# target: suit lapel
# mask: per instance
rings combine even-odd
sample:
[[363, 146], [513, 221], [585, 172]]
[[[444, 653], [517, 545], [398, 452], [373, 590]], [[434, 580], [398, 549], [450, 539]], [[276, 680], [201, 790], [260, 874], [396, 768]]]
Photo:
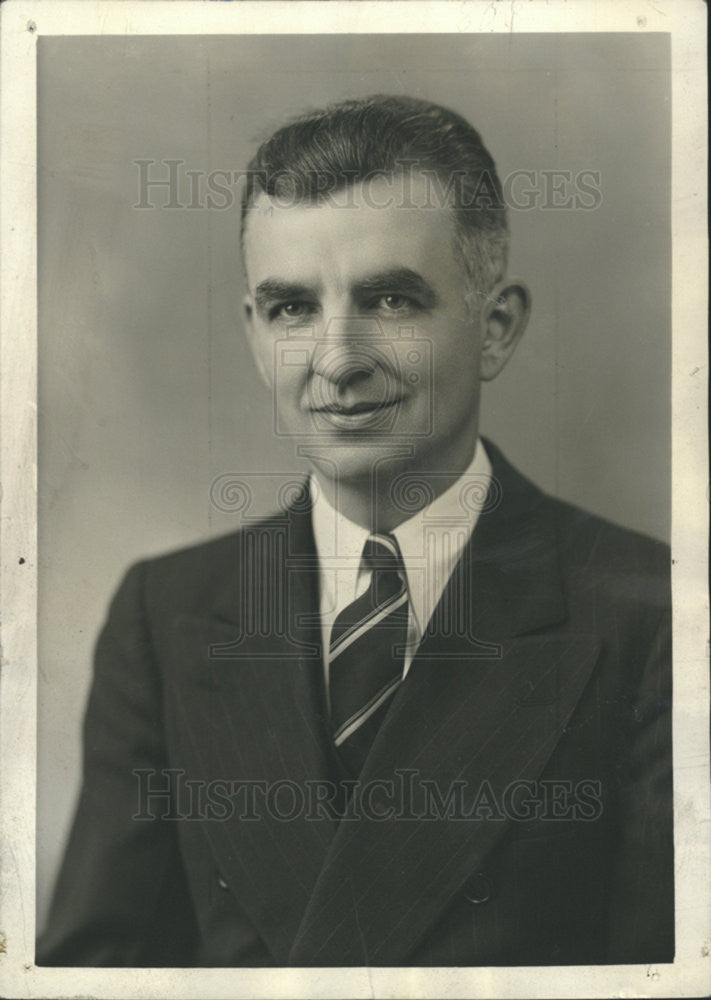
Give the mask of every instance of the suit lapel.
[[[282, 520], [243, 530], [232, 579], [208, 617], [184, 617], [174, 622], [172, 658], [180, 674], [170, 690], [179, 724], [171, 759], [188, 771], [186, 777], [206, 783], [217, 803], [214, 820], [202, 822], [221, 874], [271, 950], [277, 964], [285, 964], [290, 947], [319, 874], [335, 828], [333, 821], [299, 802], [311, 783], [331, 778], [332, 754], [323, 719], [320, 637], [317, 620], [317, 569], [308, 511], [300, 511]], [[216, 782], [237, 782], [228, 786]]]
[[[385, 809], [393, 805], [403, 818], [378, 819], [374, 809], [361, 808], [360, 817], [340, 823], [289, 956], [290, 964], [333, 965], [402, 964], [470, 874], [477, 870], [508, 828], [504, 818], [440, 819], [429, 817], [434, 795], [444, 803], [460, 781], [466, 814], [485, 781], [487, 794], [500, 804], [505, 789], [517, 780], [536, 780], [548, 760], [578, 700], [597, 659], [598, 643], [592, 637], [568, 635], [560, 628], [566, 613], [557, 564], [554, 527], [543, 495], [509, 468], [494, 448], [488, 445], [501, 504], [483, 514], [433, 617], [433, 622], [378, 734], [360, 780], [381, 795]], [[446, 635], [442, 624], [458, 617], [447, 613], [447, 602], [466, 600], [469, 626], [466, 635]]]

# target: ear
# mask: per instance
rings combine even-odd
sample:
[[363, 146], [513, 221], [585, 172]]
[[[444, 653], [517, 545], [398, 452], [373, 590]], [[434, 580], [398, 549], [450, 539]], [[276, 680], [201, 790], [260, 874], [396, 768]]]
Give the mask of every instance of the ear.
[[267, 388], [271, 388], [271, 365], [267, 366], [265, 362], [263, 347], [261, 347], [258, 334], [255, 328], [254, 315], [254, 306], [253, 301], [250, 295], [246, 295], [243, 300], [244, 318], [244, 322], [245, 330], [253, 359], [258, 370], [261, 379]]
[[527, 324], [531, 309], [531, 295], [526, 285], [518, 279], [506, 279], [495, 286], [484, 301], [480, 315], [481, 343], [481, 355], [480, 378], [484, 381], [489, 381], [495, 378], [505, 366], [515, 350]]

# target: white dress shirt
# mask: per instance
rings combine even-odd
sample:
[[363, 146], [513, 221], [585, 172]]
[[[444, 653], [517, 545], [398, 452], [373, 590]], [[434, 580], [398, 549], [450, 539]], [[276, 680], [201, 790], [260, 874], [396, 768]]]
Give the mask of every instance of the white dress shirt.
[[[470, 465], [454, 483], [431, 503], [400, 524], [392, 533], [398, 542], [404, 562], [409, 601], [409, 621], [407, 650], [404, 661], [403, 679], [407, 674], [418, 646], [456, 564], [473, 531], [485, 500], [491, 474], [491, 464], [479, 439]], [[328, 652], [331, 628], [338, 614], [368, 589], [371, 572], [361, 565], [363, 548], [370, 531], [346, 518], [331, 506], [312, 479], [311, 488], [313, 498], [312, 521], [319, 566], [321, 624], [326, 684], [328, 689]], [[408, 477], [403, 477], [403, 501], [406, 502]], [[414, 473], [410, 483], [415, 493], [417, 477]]]

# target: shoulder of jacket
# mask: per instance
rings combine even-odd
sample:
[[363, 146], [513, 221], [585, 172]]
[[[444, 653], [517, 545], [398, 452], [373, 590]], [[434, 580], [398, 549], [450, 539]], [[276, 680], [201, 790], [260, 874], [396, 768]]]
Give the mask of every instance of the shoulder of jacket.
[[610, 520], [564, 500], [546, 496], [545, 501], [551, 512], [556, 526], [560, 544], [563, 549], [574, 547], [587, 551], [589, 557], [598, 558], [630, 559], [634, 561], [647, 563], [651, 566], [657, 565], [661, 569], [670, 564], [670, 548], [667, 543], [631, 528], [620, 525]]

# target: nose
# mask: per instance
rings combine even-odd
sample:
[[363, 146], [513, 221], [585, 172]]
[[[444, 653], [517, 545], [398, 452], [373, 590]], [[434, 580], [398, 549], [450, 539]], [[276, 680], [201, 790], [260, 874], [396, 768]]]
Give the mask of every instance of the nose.
[[327, 381], [340, 391], [366, 381], [373, 376], [379, 367], [378, 359], [382, 353], [382, 343], [383, 333], [377, 320], [370, 317], [345, 317], [330, 319], [315, 349], [312, 361], [313, 372]]
[[377, 367], [372, 357], [361, 347], [345, 344], [332, 346], [326, 350], [317, 351], [313, 364], [314, 375], [328, 382], [335, 390], [342, 391], [370, 379], [374, 374]]

